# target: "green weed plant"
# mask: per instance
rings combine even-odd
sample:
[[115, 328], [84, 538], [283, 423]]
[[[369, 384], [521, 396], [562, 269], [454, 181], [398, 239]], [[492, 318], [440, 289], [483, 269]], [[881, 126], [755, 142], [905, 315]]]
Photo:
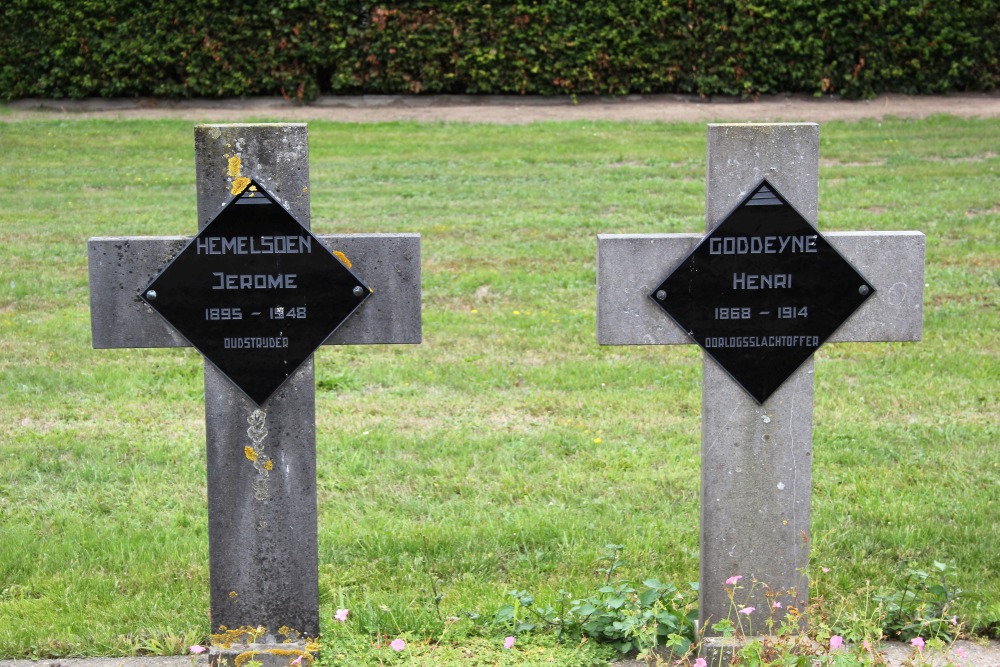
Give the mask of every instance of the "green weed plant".
[[[696, 595], [680, 593], [675, 585], [646, 578], [639, 589], [628, 580], [617, 579], [612, 576], [624, 564], [620, 557], [623, 545], [610, 544], [605, 546], [606, 554], [599, 560], [607, 565], [599, 571], [605, 575], [604, 585], [588, 596], [572, 600], [567, 610], [566, 601], [570, 596], [564, 591], [559, 591], [560, 607], [558, 611], [550, 605], [539, 609], [534, 603], [534, 597], [524, 590], [512, 590], [513, 603], [502, 607], [497, 613], [494, 622], [499, 625], [509, 625], [515, 633], [530, 632], [539, 627], [555, 630], [560, 638], [584, 636], [612, 646], [622, 654], [633, 653], [647, 656], [655, 648], [665, 646], [682, 655], [688, 652], [696, 638], [695, 623], [697, 618]], [[691, 584], [692, 590], [696, 590], [697, 584]]]
[[951, 584], [957, 574], [944, 563], [934, 561], [932, 571], [910, 567], [905, 568], [894, 589], [882, 595], [876, 596], [876, 600], [886, 612], [885, 627], [887, 637], [909, 641], [918, 636], [950, 642], [957, 634], [957, 617], [949, 613], [962, 593]]

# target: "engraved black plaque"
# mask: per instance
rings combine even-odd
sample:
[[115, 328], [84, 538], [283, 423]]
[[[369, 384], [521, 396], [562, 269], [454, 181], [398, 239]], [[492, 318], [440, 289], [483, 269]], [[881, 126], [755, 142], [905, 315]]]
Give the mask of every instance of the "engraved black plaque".
[[253, 180], [219, 212], [142, 291], [139, 296], [259, 406], [263, 403], [369, 295], [372, 291], [258, 183]]
[[762, 404], [875, 290], [842, 255], [764, 179], [649, 296], [743, 387], [757, 402]]

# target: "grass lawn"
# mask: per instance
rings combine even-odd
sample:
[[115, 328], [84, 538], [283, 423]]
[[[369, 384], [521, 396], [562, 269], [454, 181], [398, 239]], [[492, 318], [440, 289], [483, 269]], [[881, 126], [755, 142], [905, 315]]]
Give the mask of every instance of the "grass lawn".
[[[506, 126], [391, 123], [359, 125], [309, 123], [313, 232], [418, 232], [422, 234], [424, 341], [420, 346], [323, 348], [316, 357], [321, 591], [325, 661], [376, 665], [386, 652], [371, 643], [403, 636], [412, 648], [403, 656], [421, 664], [498, 664], [515, 656], [499, 647], [509, 629], [489, 624], [514, 589], [530, 591], [540, 603], [557, 605], [561, 594], [587, 596], [604, 582], [595, 565], [609, 543], [624, 545], [622, 577], [677, 582], [697, 581], [701, 354], [693, 347], [598, 347], [595, 338], [595, 235], [704, 230], [705, 126], [585, 122]], [[176, 652], [208, 639], [209, 619], [202, 362], [192, 350], [94, 350], [90, 346], [86, 245], [89, 236], [193, 234], [196, 228], [192, 123], [180, 121], [54, 121], [0, 122], [0, 658]], [[838, 344], [820, 349], [816, 366], [812, 571], [837, 623], [862, 623], [869, 592], [899, 592], [904, 570], [946, 563], [963, 595], [951, 611], [980, 633], [1000, 622], [1000, 120], [935, 119], [830, 123], [821, 128], [820, 227], [826, 230], [918, 230], [927, 234], [924, 340], [913, 344]], [[518, 636], [517, 664], [601, 664], [609, 650], [539, 633]], [[351, 609], [347, 624], [333, 623], [336, 608]]]

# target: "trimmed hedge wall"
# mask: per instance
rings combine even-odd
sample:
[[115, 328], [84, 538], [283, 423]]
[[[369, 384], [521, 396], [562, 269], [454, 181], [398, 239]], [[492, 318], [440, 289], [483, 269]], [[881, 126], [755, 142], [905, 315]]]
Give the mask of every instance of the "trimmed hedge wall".
[[699, 0], [521, 0], [488, 4], [466, 0], [373, 3], [365, 0], [247, 0], [243, 2], [144, 0], [1, 0], [0, 11], [0, 100], [27, 97], [231, 97], [278, 94], [306, 101], [320, 94], [375, 93], [561, 94], [695, 93], [705, 95], [749, 95], [794, 92], [866, 97], [885, 92], [920, 94], [993, 89], [1000, 83], [1000, 0]]

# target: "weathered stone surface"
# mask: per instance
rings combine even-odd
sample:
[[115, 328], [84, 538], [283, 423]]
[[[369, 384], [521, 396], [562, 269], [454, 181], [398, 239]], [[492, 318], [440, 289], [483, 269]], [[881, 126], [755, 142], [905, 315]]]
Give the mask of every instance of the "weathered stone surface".
[[[761, 406], [708, 355], [703, 356], [700, 623], [712, 635], [711, 624], [731, 616], [738, 608], [755, 607], [754, 613], [738, 616], [745, 630], [765, 628], [773, 599], [783, 603], [779, 616], [794, 605], [803, 608], [808, 592], [813, 405], [813, 361], [811, 357]], [[819, 128], [815, 123], [760, 125], [709, 125], [707, 159], [706, 231], [712, 231], [765, 177], [808, 222], [816, 226], [818, 211]], [[606, 345], [691, 343], [691, 339], [648, 296], [687, 256], [703, 238], [693, 234], [600, 235], [598, 236], [598, 342]], [[827, 239], [877, 290], [831, 337], [829, 341], [919, 341], [922, 321], [924, 236], [917, 232], [824, 233]], [[733, 601], [724, 582], [740, 575]], [[768, 599], [765, 585], [781, 597]]]
[[[223, 628], [264, 627], [257, 649], [276, 665], [290, 662], [277, 635], [283, 626], [311, 638], [319, 634], [316, 498], [315, 415], [313, 360], [311, 356], [259, 409], [211, 363], [205, 363], [205, 385], [208, 481], [211, 608], [213, 633]], [[201, 125], [195, 130], [199, 226], [203, 228], [232, 197], [233, 181], [252, 178], [264, 185], [302, 224], [309, 226], [308, 150], [305, 125]], [[90, 239], [89, 244], [93, 344], [96, 348], [185, 346], [187, 342], [138, 298], [139, 292], [189, 241], [182, 237], [112, 238]], [[354, 271], [374, 292], [344, 325], [330, 336], [326, 344], [419, 343], [421, 338], [420, 239], [417, 234], [323, 235], [320, 240], [352, 261]], [[219, 663], [230, 654], [225, 646], [211, 648], [212, 663]]]
[[[813, 393], [813, 362], [810, 357], [762, 406], [746, 393], [707, 354], [703, 353], [702, 452], [699, 610], [701, 626], [711, 634], [711, 623], [730, 616], [733, 606], [723, 582], [736, 575], [743, 577], [736, 599], [739, 608], [754, 607], [754, 612], [740, 618], [750, 627], [763, 630], [772, 614], [764, 586], [750, 584], [756, 579], [776, 591], [796, 591], [796, 596], [776, 598], [783, 602], [778, 618], [795, 605], [803, 612], [808, 592], [807, 566], [809, 561]], [[818, 206], [819, 128], [815, 123], [763, 125], [710, 125], [708, 129], [706, 199], [706, 231], [711, 231], [764, 176], [808, 222], [816, 226]]]
[[195, 147], [197, 182], [198, 230], [202, 229], [232, 197], [231, 159], [235, 156], [239, 158], [239, 176], [256, 179], [300, 222], [308, 229], [311, 222], [309, 186], [308, 137], [306, 124], [223, 124], [219, 125], [196, 125], [195, 130]]
[[303, 641], [295, 641], [287, 643], [272, 643], [234, 644], [211, 651], [209, 667], [246, 667], [251, 664], [261, 667], [290, 667], [295, 660], [301, 659], [300, 667], [311, 667], [314, 662], [314, 654], [308, 650], [307, 643]]
[[[275, 643], [278, 629], [286, 626], [313, 638], [319, 634], [314, 381], [312, 356], [259, 409], [211, 363], [205, 363], [206, 436], [207, 440], [210, 573], [212, 629], [264, 626], [266, 632], [263, 643]], [[232, 198], [232, 179], [249, 176], [262, 183], [305, 227], [309, 228], [308, 158], [306, 125], [199, 125], [195, 129], [199, 230]]]
[[600, 345], [664, 345], [693, 343], [692, 339], [648, 297], [671, 271], [682, 262], [701, 240], [701, 234], [670, 234], [616, 235], [600, 234], [597, 243], [597, 340]]
[[[603, 235], [598, 235], [597, 256], [598, 269], [597, 314], [598, 343], [604, 345], [663, 345], [692, 343], [691, 339], [649, 298], [649, 294], [694, 248], [703, 237], [696, 234]], [[925, 237], [921, 232], [825, 232], [824, 236], [859, 272], [875, 286], [876, 292], [830, 337], [829, 342], [915, 341], [920, 339], [922, 325]]]
[[211, 607], [213, 632], [221, 626], [232, 628], [264, 626], [268, 631], [265, 642], [283, 625], [313, 638], [319, 634], [314, 374], [311, 356], [259, 409], [210, 363], [205, 362], [205, 382]]
[[[137, 296], [167, 262], [181, 250], [188, 239], [184, 237], [95, 237], [88, 240], [93, 347], [98, 348], [188, 346], [187, 342]], [[373, 293], [324, 344], [350, 345], [357, 344], [416, 344], [421, 342], [420, 234], [353, 234], [317, 235], [329, 249], [343, 252], [352, 263], [352, 271], [373, 289]]]
[[809, 223], [816, 226], [818, 206], [819, 148], [819, 125], [815, 123], [790, 123], [756, 124], [743, 123], [739, 124], [708, 124], [706, 197], [706, 232], [713, 230], [762, 179], [766, 178]]
[[138, 293], [170, 259], [180, 252], [189, 239], [184, 237], [158, 237], [154, 239], [117, 237], [102, 237], [88, 239], [88, 254], [92, 339], [93, 347], [99, 349], [126, 347], [164, 347], [187, 346], [187, 342], [139, 298]]
[[883, 232], [832, 232], [823, 234], [829, 241], [878, 290], [830, 337], [829, 342], [886, 342], [890, 341], [911, 342], [920, 340], [922, 331], [925, 251], [926, 240], [924, 234], [915, 231]]
[[[702, 405], [700, 576], [699, 605], [702, 625], [706, 627], [733, 613], [724, 582], [735, 575], [742, 576], [736, 598], [739, 608], [754, 607], [756, 612], [739, 618], [753, 628], [763, 629], [771, 612], [764, 585], [753, 586], [754, 579], [782, 595], [774, 599], [783, 603], [779, 616], [796, 604], [803, 612], [808, 594], [806, 572], [809, 562], [813, 394], [813, 358], [808, 359], [762, 406], [756, 403], [714, 360], [703, 354]], [[783, 595], [793, 589], [797, 595]]]
[[420, 234], [357, 234], [319, 235], [320, 240], [329, 248], [343, 253], [352, 263], [352, 271], [374, 291], [361, 305], [324, 343], [328, 345], [379, 344], [419, 344], [422, 338], [421, 312]]

